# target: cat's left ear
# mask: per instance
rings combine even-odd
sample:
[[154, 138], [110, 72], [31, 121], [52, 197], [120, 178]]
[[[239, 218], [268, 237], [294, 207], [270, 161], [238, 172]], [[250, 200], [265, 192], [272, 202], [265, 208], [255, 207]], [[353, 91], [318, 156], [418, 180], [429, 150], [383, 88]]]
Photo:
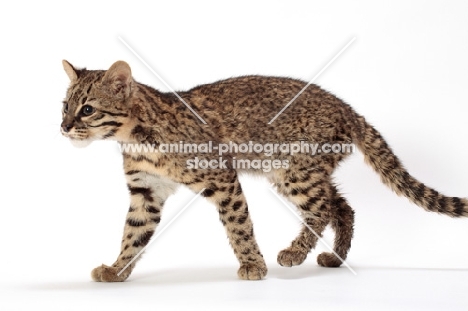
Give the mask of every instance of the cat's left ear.
[[130, 66], [126, 62], [122, 61], [117, 61], [108, 69], [103, 78], [103, 82], [110, 90], [114, 95], [123, 95], [125, 99], [130, 95], [132, 80], [133, 82]]

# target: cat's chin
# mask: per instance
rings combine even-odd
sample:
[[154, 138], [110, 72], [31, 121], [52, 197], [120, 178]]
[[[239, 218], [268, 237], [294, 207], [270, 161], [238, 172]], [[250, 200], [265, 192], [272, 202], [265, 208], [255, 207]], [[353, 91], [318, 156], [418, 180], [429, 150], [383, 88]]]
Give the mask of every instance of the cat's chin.
[[92, 140], [82, 140], [70, 139], [70, 141], [74, 147], [79, 148], [84, 148], [91, 144]]

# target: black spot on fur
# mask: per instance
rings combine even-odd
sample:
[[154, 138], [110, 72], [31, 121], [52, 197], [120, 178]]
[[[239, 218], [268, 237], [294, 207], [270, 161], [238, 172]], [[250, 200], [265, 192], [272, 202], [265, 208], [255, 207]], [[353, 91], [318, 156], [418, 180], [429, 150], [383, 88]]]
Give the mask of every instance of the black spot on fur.
[[205, 189], [202, 193], [201, 195], [204, 197], [210, 197], [214, 195], [215, 191], [211, 189]]
[[308, 199], [306, 203], [299, 205], [299, 206], [302, 210], [307, 211], [311, 210], [311, 207], [316, 204], [320, 197], [312, 197]]
[[154, 231], [153, 230], [149, 230], [141, 235], [138, 239], [134, 241], [133, 246], [134, 247], [139, 247], [147, 245], [150, 239], [154, 233]]
[[237, 221], [239, 225], [240, 223], [241, 225], [244, 224], [247, 219], [248, 216], [247, 215], [243, 215], [239, 217]]
[[444, 213], [446, 211], [447, 207], [446, 197], [443, 197], [442, 195], [438, 201], [439, 206], [439, 210], [438, 211], [442, 213]]
[[235, 211], [239, 210], [241, 207], [243, 203], [241, 202], [243, 201], [237, 201], [232, 205], [232, 209]]
[[113, 129], [111, 130], [107, 133], [104, 135], [103, 135], [102, 139], [106, 139], [114, 136], [117, 131], [116, 129]]
[[454, 214], [457, 216], [461, 216], [465, 213], [464, 212], [465, 207], [462, 201], [458, 197], [454, 197], [453, 199], [452, 197], [452, 202], [454, 206]]
[[247, 255], [251, 253], [251, 250], [248, 248], [246, 249], [241, 252], [243, 255]]
[[140, 220], [129, 218], [127, 220], [127, 224], [130, 226], [134, 227], [138, 227], [146, 225], [146, 221], [144, 220]]
[[153, 217], [152, 216], [151, 221], [157, 224], [159, 224], [161, 220], [161, 218], [159, 217]]
[[142, 171], [136, 170], [131, 170], [127, 172], [124, 174], [130, 175], [137, 174], [141, 172]]
[[146, 208], [147, 212], [155, 214], [159, 214], [160, 212], [161, 211], [157, 208], [153, 206], [147, 206]]
[[231, 198], [227, 197], [229, 198], [227, 198], [224, 200], [220, 202], [220, 206], [224, 207], [229, 206], [227, 205], [231, 202]]
[[106, 121], [108, 122], [104, 122], [100, 124], [94, 126], [90, 125], [90, 127], [96, 128], [98, 127], [107, 126], [111, 126], [118, 127], [122, 126], [122, 123], [121, 122], [113, 121]]
[[143, 196], [145, 200], [149, 202], [153, 202], [152, 192], [151, 189], [142, 187], [133, 187], [129, 186], [129, 188], [131, 195], [135, 195], [139, 194]]

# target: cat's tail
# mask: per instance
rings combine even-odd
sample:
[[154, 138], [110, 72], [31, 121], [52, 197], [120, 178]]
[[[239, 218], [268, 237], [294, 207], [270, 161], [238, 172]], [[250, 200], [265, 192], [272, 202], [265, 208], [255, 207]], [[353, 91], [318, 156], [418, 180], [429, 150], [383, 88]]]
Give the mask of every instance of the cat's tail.
[[405, 196], [412, 202], [428, 211], [435, 212], [453, 217], [464, 217], [468, 216], [468, 199], [455, 197], [448, 197], [425, 185], [411, 176], [377, 130], [374, 129], [363, 117], [358, 115], [354, 111], [350, 110], [347, 112], [354, 115], [351, 122], [353, 141], [364, 155], [366, 162], [380, 175], [382, 182], [388, 186], [399, 195]]

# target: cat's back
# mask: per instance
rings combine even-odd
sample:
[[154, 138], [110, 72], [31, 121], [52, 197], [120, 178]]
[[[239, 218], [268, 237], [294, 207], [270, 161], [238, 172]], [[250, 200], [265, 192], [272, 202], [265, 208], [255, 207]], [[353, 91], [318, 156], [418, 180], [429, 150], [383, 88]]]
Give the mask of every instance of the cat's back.
[[[190, 102], [204, 117], [208, 123], [219, 128], [223, 137], [229, 140], [238, 140], [238, 139], [263, 141], [268, 140], [282, 140], [289, 139], [293, 136], [317, 136], [316, 130], [322, 127], [328, 128], [332, 125], [341, 106], [342, 102], [333, 95], [313, 84], [309, 85], [304, 81], [292, 78], [268, 76], [251, 75], [225, 79], [214, 83], [197, 86], [184, 94]], [[291, 104], [270, 125], [269, 122], [289, 103]]]
[[251, 75], [234, 77], [206, 84], [200, 85], [188, 91], [191, 95], [203, 97], [219, 104], [223, 104], [225, 100], [230, 101], [234, 100], [238, 103], [242, 103], [250, 99], [257, 99], [262, 98], [264, 103], [268, 103], [275, 104], [278, 100], [297, 93], [308, 84], [301, 80], [292, 78], [271, 76]]

